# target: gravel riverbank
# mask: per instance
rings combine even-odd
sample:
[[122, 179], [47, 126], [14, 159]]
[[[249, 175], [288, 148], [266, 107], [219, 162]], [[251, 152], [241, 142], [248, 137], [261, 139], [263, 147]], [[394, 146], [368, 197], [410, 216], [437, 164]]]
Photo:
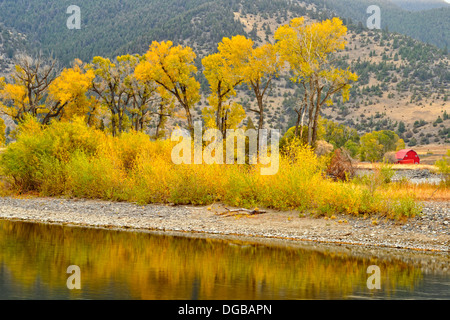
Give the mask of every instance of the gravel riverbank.
[[197, 233], [208, 235], [239, 236], [257, 238], [284, 239], [313, 242], [347, 244], [367, 246], [431, 251], [450, 252], [450, 202], [424, 202], [424, 215], [403, 223], [380, 218], [375, 225], [371, 219], [366, 219], [337, 215], [335, 220], [302, 218], [295, 212], [282, 212], [270, 210], [266, 213], [252, 216], [242, 215], [238, 216], [220, 215], [226, 211], [222, 206], [203, 207], [152, 205], [143, 206], [127, 203], [115, 203], [102, 201], [37, 198], [30, 199], [0, 198], [0, 219], [59, 224], [89, 227], [143, 231], [167, 231]]
[[[407, 169], [405, 170], [394, 170], [396, 174], [392, 177], [392, 181], [401, 181], [404, 179], [415, 184], [428, 183], [437, 185], [442, 182], [443, 178], [442, 174], [436, 173], [426, 169], [416, 170], [411, 170]], [[373, 170], [363, 169], [358, 169], [357, 174], [361, 176], [365, 175], [369, 175], [373, 173]]]

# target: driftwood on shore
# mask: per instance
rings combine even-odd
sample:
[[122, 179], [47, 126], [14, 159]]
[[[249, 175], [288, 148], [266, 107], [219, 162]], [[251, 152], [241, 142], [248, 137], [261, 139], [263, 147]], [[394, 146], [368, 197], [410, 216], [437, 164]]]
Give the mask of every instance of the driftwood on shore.
[[263, 211], [256, 208], [257, 209], [251, 210], [242, 208], [238, 209], [231, 209], [224, 207], [227, 211], [220, 213], [217, 215], [228, 216], [233, 216], [242, 214], [251, 215], [256, 215], [266, 213], [266, 211]]

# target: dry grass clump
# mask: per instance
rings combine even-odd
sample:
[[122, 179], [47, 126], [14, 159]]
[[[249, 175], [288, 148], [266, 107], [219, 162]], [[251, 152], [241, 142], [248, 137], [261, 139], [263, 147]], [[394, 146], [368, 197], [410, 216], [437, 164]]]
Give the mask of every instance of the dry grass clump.
[[352, 178], [355, 174], [355, 169], [353, 165], [353, 161], [348, 153], [349, 152], [342, 151], [341, 149], [337, 149], [334, 153], [328, 166], [326, 171], [327, 175], [337, 181], [347, 181]]
[[383, 158], [384, 162], [391, 164], [396, 164], [398, 162], [396, 152], [387, 152], [384, 156]]

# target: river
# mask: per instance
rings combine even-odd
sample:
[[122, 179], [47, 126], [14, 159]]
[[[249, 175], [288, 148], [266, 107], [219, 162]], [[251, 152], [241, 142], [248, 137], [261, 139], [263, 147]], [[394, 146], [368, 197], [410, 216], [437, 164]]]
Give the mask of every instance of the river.
[[[0, 299], [75, 299], [214, 300], [253, 300], [328, 299], [450, 299], [450, 273], [448, 269], [448, 255], [417, 253], [400, 250], [381, 254], [376, 250], [352, 247], [328, 246], [315, 244], [299, 245], [283, 242], [265, 243], [240, 239], [198, 238], [185, 235], [128, 232], [8, 221], [0, 219]], [[366, 272], [371, 265], [379, 268], [381, 289], [369, 289], [366, 282], [371, 275]], [[79, 281], [81, 289], [69, 290], [67, 284], [70, 275], [67, 271], [68, 266], [79, 266]]]

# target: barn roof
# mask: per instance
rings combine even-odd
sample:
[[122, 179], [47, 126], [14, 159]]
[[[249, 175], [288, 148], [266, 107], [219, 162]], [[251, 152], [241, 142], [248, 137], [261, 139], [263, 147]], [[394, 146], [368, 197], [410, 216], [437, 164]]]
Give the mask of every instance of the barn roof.
[[404, 159], [407, 154], [411, 151], [415, 152], [416, 153], [414, 150], [410, 149], [405, 149], [398, 151], [396, 154], [397, 159]]

